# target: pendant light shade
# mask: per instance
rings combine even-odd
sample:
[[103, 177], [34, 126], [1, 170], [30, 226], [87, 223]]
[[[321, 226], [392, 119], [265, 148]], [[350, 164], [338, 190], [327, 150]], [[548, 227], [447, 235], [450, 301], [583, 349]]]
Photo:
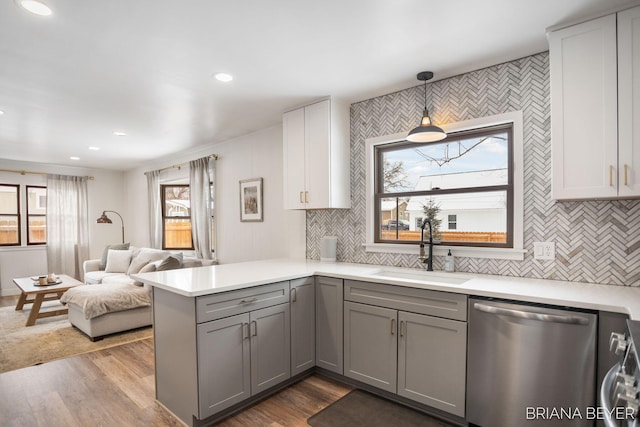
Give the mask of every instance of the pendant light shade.
[[424, 142], [436, 142], [446, 138], [447, 134], [439, 127], [432, 124], [426, 105], [426, 81], [430, 80], [433, 76], [433, 73], [429, 71], [424, 71], [417, 75], [418, 80], [424, 81], [424, 100], [425, 104], [421, 124], [417, 127], [410, 131], [406, 139], [406, 141], [423, 143]]

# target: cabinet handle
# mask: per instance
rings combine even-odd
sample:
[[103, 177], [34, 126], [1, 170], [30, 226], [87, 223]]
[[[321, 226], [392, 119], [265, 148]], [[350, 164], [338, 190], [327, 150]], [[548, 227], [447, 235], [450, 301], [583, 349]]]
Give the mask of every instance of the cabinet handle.
[[249, 299], [245, 299], [241, 300], [241, 303], [245, 304], [250, 303], [256, 302], [259, 299], [254, 297], [254, 298]]
[[303, 192], [305, 193], [305, 198], [304, 196], [305, 202], [305, 203], [309, 203], [308, 198], [308, 191]]
[[395, 321], [397, 320], [392, 318], [391, 321], [391, 335], [394, 335], [395, 333]]
[[[242, 337], [243, 339], [247, 339], [250, 337], [249, 324], [250, 323], [243, 323], [242, 326]], [[245, 334], [245, 326], [246, 328], [246, 337]]]
[[300, 203], [305, 203], [304, 200], [303, 196], [303, 192], [301, 192], [303, 191], [299, 192], [299, 197]]
[[253, 336], [257, 336], [257, 321], [253, 320], [255, 321], [250, 322], [254, 324], [254, 331]]
[[297, 300], [297, 288], [292, 288], [291, 291], [291, 302], [295, 303]]
[[404, 323], [404, 321], [400, 321], [400, 336], [403, 337], [404, 335], [404, 330], [403, 332], [404, 326], [405, 321]]
[[613, 165], [610, 165], [609, 175], [610, 181], [610, 186], [613, 186], [613, 172], [614, 168]]
[[626, 163], [624, 166], [624, 185], [627, 186], [628, 184], [628, 166]]

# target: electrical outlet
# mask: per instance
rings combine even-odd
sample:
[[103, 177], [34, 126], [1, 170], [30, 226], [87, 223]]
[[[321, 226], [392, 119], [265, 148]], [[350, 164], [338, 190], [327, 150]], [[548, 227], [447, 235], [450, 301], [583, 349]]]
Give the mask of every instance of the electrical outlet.
[[553, 260], [555, 257], [555, 242], [534, 242], [534, 259], [543, 260]]

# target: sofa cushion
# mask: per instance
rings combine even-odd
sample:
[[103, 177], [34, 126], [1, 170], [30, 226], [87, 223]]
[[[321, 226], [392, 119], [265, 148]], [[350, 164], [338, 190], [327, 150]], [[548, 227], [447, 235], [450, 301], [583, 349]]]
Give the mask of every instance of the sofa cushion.
[[156, 271], [163, 271], [182, 268], [182, 253], [176, 254], [170, 256], [163, 260], [158, 263], [158, 261], [154, 262], [154, 266], [157, 262]]
[[139, 273], [142, 268], [146, 265], [153, 261], [163, 260], [172, 255], [171, 252], [157, 249], [149, 248], [142, 248], [135, 252], [133, 258], [129, 267], [126, 274], [134, 274]]
[[85, 284], [100, 284], [105, 277], [114, 276], [122, 276], [122, 273], [108, 273], [102, 270], [98, 270], [85, 273]]
[[129, 267], [131, 260], [132, 251], [128, 250], [117, 250], [109, 249], [107, 258], [107, 262], [105, 272], [110, 273], [126, 273]]
[[136, 283], [135, 279], [134, 279], [129, 276], [122, 274], [117, 274], [115, 275], [107, 276], [103, 278], [102, 283], [103, 284], [125, 284], [132, 285], [136, 284]]
[[106, 266], [108, 253], [109, 249], [120, 250], [128, 250], [130, 245], [130, 243], [124, 243], [120, 244], [116, 244], [108, 245], [104, 248], [100, 261], [100, 270], [105, 270]]

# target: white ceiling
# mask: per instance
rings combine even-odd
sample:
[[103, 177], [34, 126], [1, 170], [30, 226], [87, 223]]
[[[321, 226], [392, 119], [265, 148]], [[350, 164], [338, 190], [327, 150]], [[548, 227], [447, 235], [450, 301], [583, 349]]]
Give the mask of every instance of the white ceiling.
[[[33, 16], [9, 0], [0, 2], [0, 109], [6, 113], [0, 116], [0, 158], [121, 170], [137, 167], [152, 159], [222, 141], [279, 123], [283, 111], [327, 95], [355, 102], [418, 85], [415, 75], [422, 70], [433, 70], [436, 80], [547, 50], [546, 27], [594, 15], [628, 3], [624, 0], [325, 0], [44, 0], [54, 10], [50, 17]], [[217, 72], [231, 73], [235, 80], [224, 85], [211, 77]], [[112, 131], [125, 131], [127, 136], [114, 136]], [[89, 146], [101, 148], [91, 152]]]

